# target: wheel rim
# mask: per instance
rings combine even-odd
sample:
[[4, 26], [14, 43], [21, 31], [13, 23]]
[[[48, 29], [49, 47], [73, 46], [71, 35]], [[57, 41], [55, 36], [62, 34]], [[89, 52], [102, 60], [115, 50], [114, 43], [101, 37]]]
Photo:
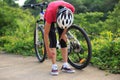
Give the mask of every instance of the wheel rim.
[[35, 31], [35, 47], [36, 55], [39, 61], [42, 62], [44, 60], [45, 56], [45, 52], [44, 43], [43, 34], [42, 30], [38, 28], [37, 30], [39, 31]]
[[[70, 64], [74, 67], [79, 69], [87, 66], [90, 60], [91, 55], [89, 53], [91, 52], [90, 47], [88, 44], [90, 42], [88, 42], [86, 37], [84, 37], [82, 32], [81, 31], [78, 27], [72, 27], [74, 28], [70, 28], [67, 33], [67, 34], [70, 33], [77, 39], [80, 44], [79, 44], [77, 49], [77, 44], [76, 46], [74, 41], [76, 40], [68, 39], [70, 40], [68, 44], [69, 45], [71, 46], [69, 50], [68, 48], [69, 53], [68, 56], [68, 60]], [[68, 38], [70, 38], [69, 36]]]

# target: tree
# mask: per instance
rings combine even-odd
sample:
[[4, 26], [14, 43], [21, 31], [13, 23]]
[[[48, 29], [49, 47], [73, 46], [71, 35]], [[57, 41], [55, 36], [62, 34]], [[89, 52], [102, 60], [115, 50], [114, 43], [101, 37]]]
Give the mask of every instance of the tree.
[[107, 29], [114, 33], [118, 34], [120, 37], [120, 26], [119, 28], [120, 22], [119, 23], [120, 19], [120, 15], [119, 17], [120, 13], [120, 0], [119, 3], [115, 6], [114, 11], [110, 12], [109, 13], [108, 19], [106, 20], [104, 26], [108, 28]]
[[115, 5], [116, 4], [117, 4], [119, 0], [82, 0], [83, 5], [85, 5], [88, 9], [88, 11], [97, 11], [107, 13], [105, 12], [112, 11], [114, 9]]
[[116, 4], [117, 4], [119, 0], [64, 0], [74, 5], [76, 9], [76, 13], [86, 12], [90, 11], [88, 12], [95, 12], [95, 11], [107, 13], [108, 11], [112, 11], [114, 9], [115, 5]]

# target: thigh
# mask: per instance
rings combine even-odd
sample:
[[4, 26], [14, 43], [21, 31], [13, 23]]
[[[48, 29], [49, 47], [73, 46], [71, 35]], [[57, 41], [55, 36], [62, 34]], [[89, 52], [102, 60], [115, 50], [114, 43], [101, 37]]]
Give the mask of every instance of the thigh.
[[56, 48], [56, 43], [57, 43], [55, 30], [55, 26], [54, 25], [56, 24], [52, 23], [51, 26], [49, 34], [50, 47], [51, 48]]
[[[58, 41], [60, 42], [61, 49], [62, 48], [68, 47], [67, 46], [66, 42], [62, 39]], [[59, 40], [60, 38], [61, 36], [64, 30], [65, 29], [62, 29], [58, 27], [57, 28], [59, 36]]]
[[62, 29], [58, 27], [57, 28], [59, 36], [59, 38], [60, 38], [64, 30], [65, 29]]

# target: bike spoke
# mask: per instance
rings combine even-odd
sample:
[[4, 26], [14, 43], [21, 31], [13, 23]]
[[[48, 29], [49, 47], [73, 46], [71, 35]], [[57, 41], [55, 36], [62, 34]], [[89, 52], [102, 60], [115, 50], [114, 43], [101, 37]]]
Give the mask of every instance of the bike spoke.
[[91, 52], [91, 48], [89, 40], [85, 32], [81, 29], [78, 27], [74, 26], [69, 29], [68, 30], [67, 34], [69, 41], [68, 45], [70, 45], [70, 51], [68, 48], [69, 51], [68, 60], [71, 65], [76, 68], [81, 69], [87, 66], [90, 60], [91, 54], [90, 56]]

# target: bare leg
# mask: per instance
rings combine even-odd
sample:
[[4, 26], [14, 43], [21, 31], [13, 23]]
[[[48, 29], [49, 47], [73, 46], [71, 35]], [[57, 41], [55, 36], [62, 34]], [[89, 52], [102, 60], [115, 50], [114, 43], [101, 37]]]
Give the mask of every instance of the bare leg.
[[58, 69], [56, 62], [56, 48], [50, 48], [51, 50], [54, 54], [51, 60], [52, 62], [52, 67], [51, 74], [54, 75], [58, 75], [59, 74]]
[[66, 63], [68, 59], [68, 52], [67, 47], [65, 48], [61, 48], [62, 55], [64, 63]]
[[54, 54], [53, 58], [50, 60], [52, 60], [52, 64], [56, 64], [56, 48], [50, 48], [51, 50]]

